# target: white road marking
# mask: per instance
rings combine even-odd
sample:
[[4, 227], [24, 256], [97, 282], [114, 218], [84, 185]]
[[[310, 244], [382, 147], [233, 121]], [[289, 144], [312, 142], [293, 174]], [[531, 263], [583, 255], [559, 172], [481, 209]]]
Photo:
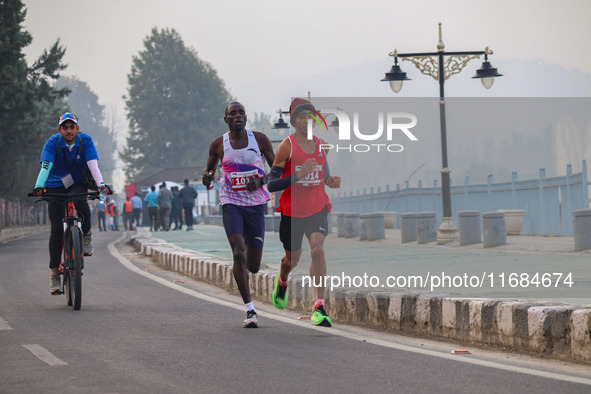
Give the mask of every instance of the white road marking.
[[[591, 386], [591, 379], [567, 375], [507, 364], [502, 364], [498, 362], [482, 360], [472, 357], [459, 357], [450, 353], [424, 349], [406, 345], [388, 342], [386, 341], [343, 331], [333, 327], [329, 329], [306, 324], [302, 325], [301, 321], [291, 318], [271, 314], [261, 311], [257, 311], [258, 316], [288, 324], [295, 325], [307, 329], [319, 331], [326, 335], [333, 335], [361, 342], [368, 343], [383, 347], [425, 355], [445, 359], [450, 361], [461, 362], [480, 366], [552, 379]], [[144, 271], [137, 267], [119, 253], [114, 245], [117, 240], [108, 245], [108, 249], [113, 256], [118, 259], [120, 263], [131, 271], [154, 281], [158, 283], [199, 299], [238, 310], [244, 311], [243, 305], [235, 304], [206, 295], [187, 288], [179, 286], [155, 275]]]
[[0, 319], [0, 330], [12, 330], [12, 328], [6, 321], [1, 318]]
[[30, 344], [26, 345], [21, 345], [42, 361], [46, 363], [51, 366], [67, 365], [66, 362], [56, 357], [46, 349], [38, 344]]

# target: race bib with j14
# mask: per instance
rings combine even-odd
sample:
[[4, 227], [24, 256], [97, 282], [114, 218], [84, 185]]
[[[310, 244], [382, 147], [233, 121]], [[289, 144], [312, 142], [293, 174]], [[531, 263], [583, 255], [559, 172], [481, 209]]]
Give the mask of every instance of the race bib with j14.
[[[298, 181], [298, 183], [300, 183], [304, 186], [317, 186], [321, 184], [322, 183], [321, 174], [323, 168], [319, 165], [316, 165], [312, 171], [308, 174], [307, 173], [306, 177]], [[302, 166], [296, 166], [295, 168], [296, 172], [300, 171], [300, 170]]]
[[259, 176], [258, 172], [255, 168], [255, 170], [239, 172], [232, 172], [231, 175], [232, 188], [234, 191], [247, 190], [246, 186], [252, 176], [253, 177], [258, 178]]

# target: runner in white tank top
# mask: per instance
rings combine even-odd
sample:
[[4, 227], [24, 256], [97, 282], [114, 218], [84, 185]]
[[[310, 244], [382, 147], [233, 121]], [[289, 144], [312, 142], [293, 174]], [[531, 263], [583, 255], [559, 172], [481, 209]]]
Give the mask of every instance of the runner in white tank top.
[[235, 149], [230, 145], [230, 132], [223, 134], [223, 144], [224, 154], [222, 160], [222, 166], [223, 170], [219, 185], [220, 201], [222, 205], [227, 204], [233, 204], [243, 206], [251, 206], [263, 204], [269, 200], [269, 195], [264, 186], [252, 191], [247, 190], [247, 184], [251, 177], [260, 178], [266, 175], [263, 157], [253, 133], [251, 130], [246, 129], [248, 140], [248, 144], [245, 148]]
[[209, 188], [213, 180], [218, 161], [222, 161], [222, 175], [219, 183], [220, 199], [222, 206], [224, 227], [232, 249], [234, 262], [233, 273], [246, 309], [246, 318], [243, 323], [243, 327], [258, 327], [256, 310], [251, 300], [248, 272], [255, 273], [259, 270], [263, 251], [265, 203], [270, 199], [264, 185], [267, 181], [263, 156], [270, 168], [274, 160], [273, 147], [268, 137], [262, 133], [245, 129], [247, 118], [244, 106], [236, 102], [229, 104], [226, 108], [224, 120], [229, 125], [229, 132], [213, 140], [210, 146], [208, 161], [203, 173], [203, 184]]

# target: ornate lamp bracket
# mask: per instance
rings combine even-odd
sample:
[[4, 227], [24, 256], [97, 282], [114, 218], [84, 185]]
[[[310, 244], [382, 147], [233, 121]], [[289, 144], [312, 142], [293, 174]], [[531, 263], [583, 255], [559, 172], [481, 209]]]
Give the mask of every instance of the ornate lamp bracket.
[[438, 65], [437, 58], [433, 56], [414, 56], [410, 57], [402, 57], [402, 60], [412, 62], [415, 66], [422, 74], [430, 76], [434, 79], [438, 81], [439, 79], [439, 69]]
[[460, 73], [465, 67], [470, 60], [480, 58], [480, 55], [449, 55], [445, 61], [444, 66], [445, 80], [449, 79], [452, 75]]

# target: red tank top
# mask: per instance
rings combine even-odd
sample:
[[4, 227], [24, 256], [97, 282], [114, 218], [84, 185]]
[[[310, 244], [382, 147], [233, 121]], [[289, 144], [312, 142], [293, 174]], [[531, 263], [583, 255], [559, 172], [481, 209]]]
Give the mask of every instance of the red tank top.
[[306, 160], [312, 158], [318, 163], [315, 169], [304, 178], [300, 180], [282, 192], [279, 201], [279, 209], [284, 215], [292, 217], [307, 217], [319, 212], [327, 206], [330, 213], [331, 207], [328, 196], [324, 189], [323, 172], [323, 168], [326, 161], [326, 155], [321, 146], [320, 140], [315, 136], [314, 137], [317, 147], [313, 153], [309, 154], [303, 151], [293, 136], [291, 134], [289, 138], [291, 145], [291, 154], [283, 170], [282, 177], [289, 177], [297, 172]]

